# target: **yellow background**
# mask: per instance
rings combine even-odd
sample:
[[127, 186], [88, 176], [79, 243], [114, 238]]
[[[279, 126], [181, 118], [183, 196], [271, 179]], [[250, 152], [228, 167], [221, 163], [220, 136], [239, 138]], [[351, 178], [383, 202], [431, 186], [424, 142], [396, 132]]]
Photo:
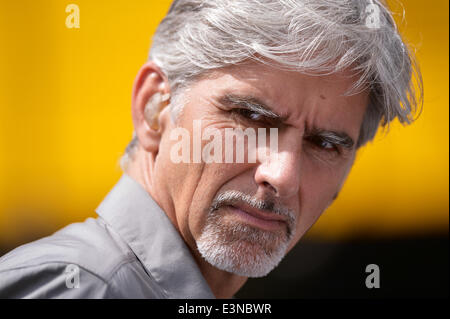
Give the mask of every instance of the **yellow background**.
[[[113, 1], [0, 0], [0, 247], [10, 247], [46, 235], [69, 223], [95, 215], [95, 208], [121, 175], [118, 160], [131, 136], [130, 98], [133, 80], [139, 68], [146, 60], [151, 36], [168, 9], [170, 1], [119, 0]], [[361, 151], [344, 189], [337, 201], [322, 217], [307, 236], [340, 239], [358, 235], [379, 237], [396, 235], [448, 233], [449, 149], [449, 93], [448, 0], [406, 0], [404, 4], [407, 19], [399, 25], [401, 31], [416, 50], [425, 83], [425, 100], [423, 114], [413, 125], [404, 128], [397, 124], [393, 125], [389, 134], [379, 134], [374, 142]], [[66, 15], [65, 8], [68, 3], [77, 3], [80, 9], [80, 29], [68, 29], [65, 25]], [[397, 0], [393, 5], [397, 13], [402, 12]]]

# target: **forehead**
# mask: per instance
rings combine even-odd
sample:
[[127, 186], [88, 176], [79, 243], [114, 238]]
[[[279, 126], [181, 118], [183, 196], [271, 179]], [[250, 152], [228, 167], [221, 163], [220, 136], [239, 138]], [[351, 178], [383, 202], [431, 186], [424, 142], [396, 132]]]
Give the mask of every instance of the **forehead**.
[[243, 96], [256, 98], [268, 106], [274, 112], [287, 119], [287, 124], [300, 127], [306, 125], [316, 126], [326, 129], [331, 129], [347, 131], [353, 138], [357, 138], [364, 113], [368, 103], [368, 92], [364, 91], [351, 95], [347, 94], [349, 90], [358, 79], [356, 75], [346, 70], [338, 73], [327, 75], [310, 75], [292, 71], [283, 70], [271, 66], [254, 63], [248, 63], [211, 71], [199, 79], [191, 88], [192, 92], [205, 98], [218, 100], [226, 94], [239, 94]]

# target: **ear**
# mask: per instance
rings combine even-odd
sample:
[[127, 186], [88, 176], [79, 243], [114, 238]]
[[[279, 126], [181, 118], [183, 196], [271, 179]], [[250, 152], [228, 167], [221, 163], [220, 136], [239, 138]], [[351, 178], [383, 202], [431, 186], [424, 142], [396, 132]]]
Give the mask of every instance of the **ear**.
[[162, 129], [163, 125], [158, 122], [162, 119], [159, 115], [163, 108], [169, 104], [170, 89], [168, 81], [166, 77], [159, 67], [153, 62], [148, 62], [142, 66], [137, 75], [133, 86], [132, 97], [132, 117], [135, 130], [139, 143], [144, 150], [151, 153], [155, 156], [157, 155], [161, 138]]

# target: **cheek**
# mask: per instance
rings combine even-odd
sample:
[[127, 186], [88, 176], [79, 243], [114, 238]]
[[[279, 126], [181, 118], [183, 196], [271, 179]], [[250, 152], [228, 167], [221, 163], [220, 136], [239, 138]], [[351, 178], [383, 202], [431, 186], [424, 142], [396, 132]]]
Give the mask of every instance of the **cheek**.
[[[202, 118], [199, 133], [194, 134], [194, 122], [189, 122], [185, 120], [181, 123], [179, 123], [180, 127], [185, 127], [189, 137], [187, 141], [190, 157], [187, 163], [182, 162], [178, 163], [173, 162], [171, 158], [171, 150], [181, 149], [176, 145], [181, 145], [182, 137], [174, 138], [171, 139], [170, 129], [162, 138], [157, 161], [155, 167], [155, 173], [165, 186], [158, 191], [162, 193], [165, 189], [173, 206], [175, 216], [179, 228], [186, 240], [190, 242], [199, 236], [205, 222], [207, 213], [212, 201], [224, 184], [235, 176], [238, 171], [236, 164], [225, 164], [224, 127], [230, 127], [231, 122], [227, 119], [220, 121], [207, 114]], [[222, 146], [222, 163], [213, 163], [207, 164], [202, 161], [199, 163], [193, 163], [194, 147], [194, 138], [201, 143], [200, 152], [205, 148], [206, 144], [212, 142], [213, 138], [202, 140], [203, 133], [207, 128], [217, 129], [222, 134], [218, 140]], [[175, 131], [173, 136], [176, 136]]]
[[206, 221], [207, 216], [213, 200], [220, 193], [226, 190], [235, 189], [243, 191], [248, 182], [241, 181], [240, 183], [236, 183], [236, 179], [239, 179], [246, 167], [245, 165], [236, 164], [214, 163], [203, 165], [203, 170], [195, 190], [191, 198], [188, 199], [190, 203], [188, 221], [190, 230], [194, 238], [196, 239], [200, 236]]
[[204, 169], [199, 179], [198, 179], [191, 197], [187, 199], [188, 208], [187, 209], [188, 220], [187, 221], [189, 229], [194, 239], [199, 237], [204, 225], [209, 208], [218, 188], [220, 187], [221, 179], [220, 177], [213, 177], [219, 173], [210, 166], [212, 165], [204, 165]]
[[154, 190], [160, 194], [159, 198], [165, 198], [166, 205], [172, 207], [171, 217], [176, 220], [177, 226], [185, 239], [189, 238], [188, 220], [188, 211], [203, 170], [203, 164], [182, 163], [184, 162], [177, 163], [173, 161], [170, 155], [171, 151], [178, 141], [171, 141], [169, 135], [164, 135], [161, 141], [158, 156], [155, 163], [154, 171], [155, 181]]
[[329, 167], [324, 167], [320, 168], [316, 166], [305, 164], [302, 168], [301, 182], [299, 198], [299, 208], [300, 214], [297, 226], [297, 236], [301, 237], [318, 219], [333, 201], [334, 196], [338, 193], [346, 175], [346, 170], [343, 168], [333, 170]]

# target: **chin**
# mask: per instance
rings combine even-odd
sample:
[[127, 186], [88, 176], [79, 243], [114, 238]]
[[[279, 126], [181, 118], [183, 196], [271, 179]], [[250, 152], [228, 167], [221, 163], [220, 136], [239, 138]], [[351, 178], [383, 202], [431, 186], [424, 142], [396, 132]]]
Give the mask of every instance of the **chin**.
[[208, 224], [197, 241], [197, 247], [200, 254], [208, 263], [221, 270], [241, 276], [255, 278], [263, 277], [270, 273], [281, 261], [287, 252], [290, 242], [285, 235], [277, 233], [273, 233], [256, 229], [247, 225], [214, 225]]

